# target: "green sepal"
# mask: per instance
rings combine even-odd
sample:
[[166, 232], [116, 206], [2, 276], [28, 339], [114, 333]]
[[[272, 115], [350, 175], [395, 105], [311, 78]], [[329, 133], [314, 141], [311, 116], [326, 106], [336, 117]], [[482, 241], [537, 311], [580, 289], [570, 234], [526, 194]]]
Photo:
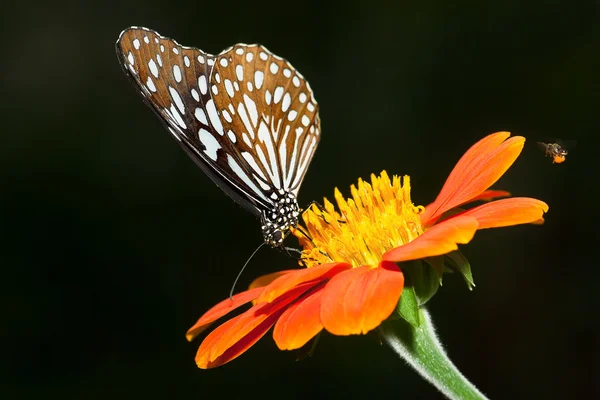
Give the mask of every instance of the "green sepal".
[[446, 254], [444, 258], [445, 261], [445, 265], [455, 270], [461, 274], [465, 280], [470, 291], [474, 289], [475, 285], [472, 275], [471, 267], [469, 262], [459, 250], [457, 250], [450, 253]]
[[413, 285], [407, 285], [405, 279], [405, 285], [402, 292], [397, 308], [398, 313], [400, 317], [416, 328], [420, 326], [419, 310], [419, 306], [416, 294]]
[[402, 263], [401, 268], [404, 273], [410, 277], [409, 281], [411, 282], [415, 292], [419, 306], [426, 304], [435, 294], [440, 286], [441, 278], [441, 274], [433, 267], [428, 263], [424, 262], [421, 260], [417, 260], [409, 262]]
[[434, 257], [428, 257], [424, 259], [425, 262], [436, 271], [439, 276], [439, 285], [442, 286], [442, 284], [443, 274], [445, 270], [444, 261], [444, 257], [442, 256], [438, 256]]

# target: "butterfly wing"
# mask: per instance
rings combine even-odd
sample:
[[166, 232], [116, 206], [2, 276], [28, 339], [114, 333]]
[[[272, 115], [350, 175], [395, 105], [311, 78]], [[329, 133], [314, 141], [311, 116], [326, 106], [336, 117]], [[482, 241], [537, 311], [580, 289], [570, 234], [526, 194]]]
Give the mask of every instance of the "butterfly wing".
[[222, 110], [223, 128], [232, 139], [241, 156], [251, 168], [252, 177], [263, 188], [271, 187], [267, 194], [277, 199], [277, 193], [290, 192], [297, 196], [304, 176], [320, 139], [320, 121], [318, 113], [318, 106], [308, 82], [285, 60], [273, 54], [262, 46], [238, 44], [226, 50], [217, 56], [213, 72], [213, 98], [218, 109]]
[[258, 216], [262, 210], [272, 208], [272, 202], [251, 178], [245, 173], [250, 167], [242, 158], [230, 135], [224, 135], [221, 112], [217, 107], [211, 95], [211, 75], [214, 65], [215, 57], [198, 49], [181, 46], [175, 41], [146, 28], [131, 27], [122, 32], [116, 44], [117, 54], [124, 70], [138, 88], [145, 101], [159, 116], [167, 128], [197, 165], [222, 189], [233, 199]]

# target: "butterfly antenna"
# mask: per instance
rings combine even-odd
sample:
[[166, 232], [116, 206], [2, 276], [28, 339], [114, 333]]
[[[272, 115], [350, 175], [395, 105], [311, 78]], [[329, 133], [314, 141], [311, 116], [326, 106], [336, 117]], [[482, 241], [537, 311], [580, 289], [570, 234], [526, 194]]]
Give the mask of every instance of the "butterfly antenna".
[[250, 261], [259, 250], [260, 248], [266, 244], [266, 242], [263, 242], [258, 246], [247, 260], [239, 272], [231, 288], [229, 297], [233, 302], [233, 294], [236, 285], [244, 270]]

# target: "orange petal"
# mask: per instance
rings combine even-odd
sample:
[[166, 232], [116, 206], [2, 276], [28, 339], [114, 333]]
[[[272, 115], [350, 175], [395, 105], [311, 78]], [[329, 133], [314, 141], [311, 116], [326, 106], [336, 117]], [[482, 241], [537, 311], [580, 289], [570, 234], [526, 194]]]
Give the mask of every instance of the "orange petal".
[[268, 285], [273, 281], [279, 277], [286, 274], [291, 272], [295, 272], [297, 270], [283, 270], [285, 271], [280, 271], [265, 275], [262, 276], [256, 279], [250, 284], [249, 289], [255, 289], [253, 288], [263, 287]]
[[498, 200], [485, 204], [479, 206], [461, 213], [458, 217], [468, 216], [476, 218], [478, 222], [478, 229], [495, 228], [521, 224], [534, 223], [542, 219], [543, 214], [547, 212], [549, 208], [547, 204], [534, 198], [521, 198], [513, 198]]
[[265, 288], [264, 291], [257, 300], [257, 302], [270, 302], [297, 285], [314, 280], [323, 280], [328, 279], [342, 271], [351, 268], [350, 264], [344, 263], [330, 263], [310, 268], [308, 268], [294, 271], [278, 278]]
[[219, 344], [219, 340], [226, 334], [230, 328], [238, 325], [244, 314], [236, 317], [226, 322], [213, 331], [203, 342], [196, 355], [196, 363], [198, 367], [203, 369], [214, 368], [233, 360], [243, 353], [265, 335], [283, 311], [283, 308], [268, 316], [257, 324], [234, 344], [228, 348], [219, 356], [211, 358], [211, 349]]
[[470, 242], [479, 226], [476, 218], [468, 216], [464, 217], [462, 215], [457, 217], [453, 217], [434, 226], [429, 229], [409, 243], [390, 250], [383, 254], [382, 260], [398, 262], [418, 259], [445, 254], [458, 249], [457, 243], [464, 244]]
[[341, 272], [330, 280], [326, 285], [321, 300], [321, 321], [326, 330], [336, 335], [364, 334], [375, 328], [393, 312], [401, 295], [404, 283], [404, 277], [397, 265], [391, 262], [382, 261], [376, 269], [370, 266], [364, 266]]
[[252, 290], [247, 291], [234, 295], [232, 300], [228, 298], [219, 303], [206, 312], [186, 333], [186, 337], [188, 341], [192, 340], [206, 329], [214, 321], [241, 306], [257, 298], [260, 294], [263, 288], [257, 288]]
[[273, 337], [279, 349], [284, 350], [291, 350], [298, 349], [302, 347], [323, 329], [320, 318], [321, 297], [323, 292], [324, 284], [306, 293], [289, 307], [285, 311], [278, 320], [274, 328]]
[[510, 192], [502, 190], [485, 190], [484, 192], [477, 196], [469, 200], [469, 202], [482, 201], [488, 201], [501, 197], [508, 197], [512, 194]]
[[201, 344], [196, 356], [196, 362], [199, 368], [211, 368], [221, 365], [234, 359], [244, 352], [263, 336], [270, 328], [284, 311], [286, 307], [314, 285], [309, 283], [297, 287], [280, 297], [272, 303], [261, 303], [254, 306], [248, 311], [224, 323], [209, 334]]
[[[475, 202], [476, 201], [490, 201], [496, 198], [503, 197], [508, 197], [512, 194], [510, 192], [502, 190], [487, 190], [485, 191], [479, 195], [469, 200], [467, 203]], [[428, 205], [425, 208], [431, 207], [434, 204], [432, 203]], [[465, 203], [458, 206], [456, 207], [459, 207], [465, 204], [467, 204]]]
[[516, 136], [506, 140], [511, 134], [507, 132], [499, 132], [488, 136], [478, 142], [469, 149], [458, 162], [450, 174], [435, 201], [427, 207], [421, 216], [421, 220], [424, 225], [430, 225], [442, 214], [448, 210], [470, 201], [480, 195], [498, 180], [515, 161], [524, 146], [525, 138]]

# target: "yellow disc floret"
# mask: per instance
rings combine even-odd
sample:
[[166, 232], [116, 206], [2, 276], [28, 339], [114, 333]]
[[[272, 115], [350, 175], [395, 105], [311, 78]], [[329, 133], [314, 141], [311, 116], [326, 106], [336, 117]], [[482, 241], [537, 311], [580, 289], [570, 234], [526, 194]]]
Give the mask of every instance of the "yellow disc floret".
[[[301, 214], [306, 228], [300, 227], [294, 231], [304, 249], [300, 260], [308, 267], [334, 262], [349, 262], [355, 267], [366, 265], [377, 266], [386, 251], [410, 242], [423, 232], [420, 221], [419, 213], [423, 210], [423, 206], [414, 206], [410, 197], [410, 180], [407, 175], [402, 178], [393, 175], [393, 181], [384, 170], [379, 177], [371, 174], [371, 184], [359, 179], [357, 186], [351, 185], [352, 198], [346, 200], [336, 187], [335, 198], [339, 211], [335, 210], [334, 205], [325, 198], [323, 208], [314, 205]], [[304, 234], [303, 229], [308, 234], [309, 238]]]

